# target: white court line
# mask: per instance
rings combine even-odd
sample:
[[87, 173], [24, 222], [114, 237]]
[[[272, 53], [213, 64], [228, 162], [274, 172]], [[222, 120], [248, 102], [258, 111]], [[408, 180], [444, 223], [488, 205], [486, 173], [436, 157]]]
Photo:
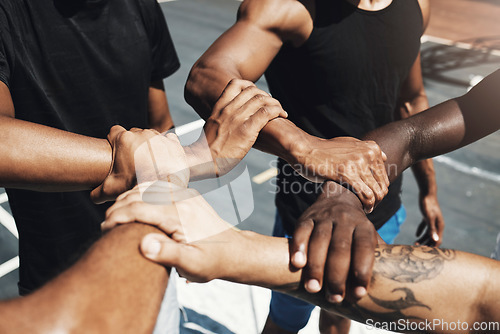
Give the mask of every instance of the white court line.
[[2, 193], [1, 195], [0, 193], [0, 204], [4, 203], [8, 201], [8, 197], [6, 193]]
[[7, 261], [0, 265], [0, 278], [6, 275], [15, 270], [19, 267], [19, 256], [17, 256]]
[[451, 168], [455, 170], [469, 175], [473, 175], [486, 180], [498, 183], [500, 184], [500, 175], [492, 172], [483, 170], [477, 167], [472, 167], [466, 164], [445, 156], [439, 156], [432, 159]]
[[0, 223], [8, 230], [17, 238], [19, 238], [17, 228], [14, 220], [12, 216], [4, 208], [0, 206]]
[[[476, 49], [473, 45], [469, 43], [453, 41], [451, 40], [433, 36], [427, 35], [423, 35], [421, 38], [421, 43], [430, 42], [431, 42], [443, 45], [451, 46], [463, 49], [470, 50]], [[487, 52], [492, 55], [500, 57], [500, 50], [488, 50]], [[482, 49], [478, 49], [476, 50], [480, 50]]]
[[253, 182], [257, 184], [261, 184], [267, 181], [278, 174], [278, 169], [274, 167], [273, 167], [264, 171], [259, 174], [255, 175], [252, 179]]
[[189, 123], [185, 124], [175, 128], [175, 132], [177, 136], [181, 136], [188, 133], [192, 131], [194, 131], [200, 128], [202, 128], [205, 123], [206, 122], [202, 119]]

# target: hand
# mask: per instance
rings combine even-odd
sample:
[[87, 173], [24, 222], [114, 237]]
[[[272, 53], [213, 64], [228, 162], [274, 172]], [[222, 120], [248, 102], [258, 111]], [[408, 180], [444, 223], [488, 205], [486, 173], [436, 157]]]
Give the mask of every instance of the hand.
[[141, 184], [118, 197], [117, 202], [106, 212], [106, 220], [102, 226], [103, 230], [108, 230], [119, 224], [124, 224], [132, 222], [139, 222], [156, 226], [168, 235], [158, 234], [152, 234], [145, 236], [141, 244], [141, 250], [146, 257], [165, 266], [175, 266], [181, 275], [192, 281], [199, 282], [205, 282], [212, 279], [222, 277], [224, 268], [223, 264], [228, 265], [235, 257], [231, 249], [242, 249], [242, 244], [245, 240], [241, 234], [220, 218], [217, 214], [196, 190], [177, 188], [166, 182], [159, 182]]
[[371, 278], [372, 269], [374, 261], [374, 250], [377, 243], [377, 234], [372, 223], [366, 217], [359, 200], [352, 192], [333, 182], [329, 181], [323, 187], [323, 192], [315, 203], [299, 218], [291, 245], [291, 264], [297, 268], [303, 268], [303, 279], [306, 290], [312, 293], [317, 293], [322, 289], [324, 277], [326, 281], [326, 288], [327, 298], [330, 302], [339, 303], [343, 300], [346, 294], [346, 283], [350, 271], [353, 281], [349, 283], [353, 288], [352, 293], [355, 298], [360, 298], [366, 295], [366, 290]]
[[416, 237], [419, 239], [414, 243], [417, 245], [425, 245], [433, 247], [438, 247], [441, 245], [445, 224], [443, 216], [438, 202], [437, 195], [433, 194], [425, 196], [420, 193], [420, 200], [419, 202], [421, 211], [423, 216], [423, 220], [418, 227], [416, 233]]
[[91, 197], [94, 202], [99, 203], [115, 199], [121, 193], [132, 188], [138, 182], [165, 180], [186, 188], [189, 180], [189, 170], [184, 151], [174, 133], [161, 134], [154, 130], [145, 130], [134, 128], [129, 131], [120, 126], [113, 126], [107, 138], [113, 150], [113, 158], [110, 171], [104, 182], [91, 192]]
[[298, 171], [302, 176], [314, 182], [321, 182], [325, 180], [332, 180], [342, 185], [349, 185], [362, 202], [366, 213], [372, 212], [374, 207], [384, 198], [388, 191], [389, 182], [384, 163], [387, 158], [374, 141], [361, 141], [355, 138], [343, 137], [328, 139], [322, 139], [307, 135], [304, 141], [298, 142], [293, 154], [293, 161], [288, 161], [294, 169]]
[[[198, 141], [189, 147], [189, 154], [194, 162], [190, 162], [190, 166], [197, 165], [211, 165], [213, 177], [226, 174], [242, 160], [254, 144], [262, 128], [271, 120], [277, 117], [287, 117], [287, 113], [282, 108], [279, 102], [271, 97], [265, 92], [259, 89], [251, 81], [233, 79], [229, 83], [214, 106], [212, 115], [208, 118], [204, 127], [204, 132]], [[200, 174], [207, 173], [194, 170], [193, 174]]]

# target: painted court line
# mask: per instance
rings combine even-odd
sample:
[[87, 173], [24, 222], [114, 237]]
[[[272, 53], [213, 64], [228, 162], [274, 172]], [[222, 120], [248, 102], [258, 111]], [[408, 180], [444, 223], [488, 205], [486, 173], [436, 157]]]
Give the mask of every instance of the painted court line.
[[186, 134], [192, 131], [202, 128], [205, 123], [206, 122], [202, 119], [188, 123], [175, 128], [175, 132], [177, 136], [181, 136]]
[[8, 201], [8, 197], [6, 193], [2, 193], [1, 195], [0, 193], [0, 204], [4, 203]]
[[15, 222], [12, 216], [2, 207], [0, 207], [0, 223], [8, 230], [17, 238], [19, 238], [17, 228], [15, 224]]
[[0, 278], [6, 275], [15, 270], [19, 267], [19, 257], [17, 256], [11, 259], [12, 260], [7, 261], [0, 265]]
[[486, 180], [494, 182], [500, 184], [500, 174], [495, 173], [488, 171], [483, 170], [477, 167], [473, 167], [466, 164], [445, 156], [439, 156], [432, 159], [437, 162], [438, 162], [447, 166], [455, 170], [469, 175], [473, 175]]
[[261, 184], [276, 176], [278, 173], [278, 169], [273, 167], [265, 171], [260, 173], [261, 174], [255, 175], [252, 179], [252, 181], [257, 184]]
[[[476, 49], [473, 45], [469, 43], [453, 41], [451, 40], [433, 36], [425, 35], [424, 34], [421, 38], [421, 43], [430, 42], [431, 42], [443, 45], [451, 46], [463, 49], [470, 50]], [[500, 50], [496, 50], [492, 49], [494, 50], [487, 50], [488, 53], [492, 55], [500, 57]]]

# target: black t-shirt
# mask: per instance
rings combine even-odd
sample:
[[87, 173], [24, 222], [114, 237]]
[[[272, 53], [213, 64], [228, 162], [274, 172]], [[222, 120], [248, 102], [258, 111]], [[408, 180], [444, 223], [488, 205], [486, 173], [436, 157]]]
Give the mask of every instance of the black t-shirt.
[[[14, 104], [16, 118], [92, 137], [105, 138], [113, 125], [119, 124], [125, 127], [147, 127], [147, 113], [148, 91], [151, 81], [163, 79], [177, 70], [179, 63], [161, 8], [155, 0], [88, 0], [76, 1], [30, 0], [5, 0], [0, 3], [0, 79], [9, 87]], [[100, 224], [103, 220], [106, 206], [96, 206], [89, 200], [89, 191], [77, 192], [49, 193], [12, 189], [6, 189], [19, 232], [20, 274], [20, 292], [25, 293], [40, 286], [74, 261], [91, 242], [100, 235]]]
[[[324, 138], [344, 136], [360, 138], [369, 131], [393, 121], [400, 89], [419, 52], [421, 34], [423, 30], [422, 14], [417, 0], [394, 0], [387, 8], [377, 11], [366, 11], [357, 8], [345, 0], [316, 0], [314, 27], [308, 40], [300, 47], [296, 48], [288, 44], [284, 45], [265, 73], [272, 95], [280, 101], [292, 121], [300, 128], [312, 135]], [[295, 174], [290, 166], [280, 159], [276, 201], [278, 210], [289, 233], [293, 230], [295, 222], [300, 216], [317, 198], [319, 188]], [[377, 228], [387, 221], [400, 207], [401, 178], [391, 185], [390, 192], [369, 217]]]

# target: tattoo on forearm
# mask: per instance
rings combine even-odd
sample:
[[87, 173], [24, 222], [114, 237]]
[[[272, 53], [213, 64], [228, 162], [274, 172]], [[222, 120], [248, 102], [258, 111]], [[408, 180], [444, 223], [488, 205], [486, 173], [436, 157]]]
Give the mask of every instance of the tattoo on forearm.
[[444, 263], [455, 258], [455, 251], [451, 250], [427, 247], [401, 246], [386, 247], [381, 250], [376, 250], [375, 257], [377, 265], [374, 270], [375, 275], [381, 275], [384, 277], [400, 283], [416, 283], [434, 278], [441, 272], [444, 267]]

